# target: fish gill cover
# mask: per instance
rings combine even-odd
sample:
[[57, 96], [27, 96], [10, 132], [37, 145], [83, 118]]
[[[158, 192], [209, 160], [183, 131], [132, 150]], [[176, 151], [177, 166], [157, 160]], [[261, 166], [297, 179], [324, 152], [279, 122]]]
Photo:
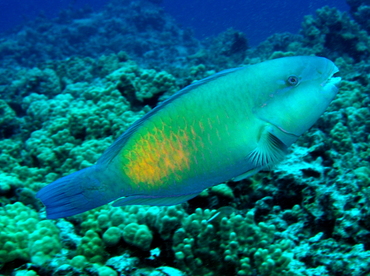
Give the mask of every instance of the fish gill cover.
[[[369, 5], [367, 1], [349, 0], [350, 12], [342, 12], [332, 7], [324, 7], [304, 18], [299, 34], [276, 33], [255, 47], [251, 47], [245, 34], [233, 28], [204, 41], [197, 40], [189, 30], [182, 29], [155, 1], [113, 1], [100, 12], [66, 10], [53, 20], [40, 17], [1, 37], [0, 46], [0, 204], [0, 275], [272, 275], [368, 275], [370, 267], [370, 213], [369, 209], [370, 159], [369, 141], [370, 125], [369, 97], [370, 69]], [[106, 148], [136, 120], [183, 87], [223, 69], [256, 63], [274, 58], [297, 55], [325, 56], [336, 63], [343, 79], [340, 91], [322, 118], [291, 147], [285, 160], [269, 172], [263, 172], [242, 181], [224, 183], [205, 190], [197, 197], [184, 204], [166, 207], [131, 206], [119, 207], [104, 206], [66, 219], [46, 220], [44, 206], [35, 198], [37, 191], [54, 180], [94, 164]], [[211, 219], [228, 205], [236, 210], [216, 219]]]

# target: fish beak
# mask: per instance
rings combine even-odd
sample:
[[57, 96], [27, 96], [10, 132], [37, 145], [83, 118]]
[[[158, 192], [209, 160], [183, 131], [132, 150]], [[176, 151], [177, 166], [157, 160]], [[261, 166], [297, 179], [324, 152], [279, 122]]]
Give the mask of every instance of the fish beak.
[[332, 85], [338, 88], [341, 81], [341, 77], [334, 77], [335, 74], [339, 72], [339, 70], [337, 66], [334, 66], [334, 68], [330, 75], [329, 75], [328, 79], [321, 83], [321, 86]]

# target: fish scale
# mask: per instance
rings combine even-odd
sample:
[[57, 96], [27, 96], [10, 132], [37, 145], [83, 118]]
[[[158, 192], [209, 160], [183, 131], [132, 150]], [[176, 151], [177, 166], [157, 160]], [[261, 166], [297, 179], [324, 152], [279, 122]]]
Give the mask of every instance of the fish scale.
[[[194, 183], [200, 183], [197, 188], [200, 192], [210, 181], [216, 178], [224, 182], [228, 177], [227, 173], [221, 178], [219, 170], [229, 171], [233, 169], [234, 164], [242, 161], [246, 154], [232, 155], [234, 151], [242, 152], [247, 150], [243, 139], [241, 128], [248, 128], [247, 114], [240, 101], [233, 101], [232, 105], [237, 108], [230, 110], [226, 109], [225, 99], [220, 105], [219, 93], [212, 93], [208, 90], [198, 91], [196, 95], [184, 95], [181, 102], [181, 106], [177, 105], [170, 106], [161, 114], [144, 123], [141, 129], [134, 133], [131, 139], [122, 149], [120, 154], [131, 154], [131, 146], [138, 147], [147, 140], [147, 133], [157, 133], [153, 130], [158, 121], [163, 128], [157, 136], [161, 143], [150, 148], [143, 146], [139, 150], [142, 159], [153, 158], [157, 159], [149, 165], [151, 171], [145, 171], [145, 166], [141, 169], [134, 170], [140, 177], [133, 175], [129, 165], [125, 162], [121, 163], [129, 182], [134, 186], [150, 189], [153, 194], [165, 194], [168, 187], [180, 184], [179, 191], [181, 193]], [[186, 118], [184, 126], [189, 126], [189, 143], [179, 135], [181, 129], [187, 128], [176, 123], [181, 122], [181, 118]], [[211, 121], [218, 121], [218, 126], [212, 127]], [[230, 135], [229, 128], [234, 129], [235, 135]], [[163, 167], [162, 158], [169, 161]], [[233, 124], [228, 123], [232, 115], [234, 119]], [[203, 98], [207, 98], [208, 104], [204, 104]], [[180, 158], [179, 153], [186, 158]], [[193, 112], [188, 114], [191, 107]], [[225, 161], [218, 162], [221, 158]], [[232, 100], [233, 96], [229, 95], [230, 99]], [[239, 159], [233, 161], [233, 157]], [[157, 172], [162, 173], [159, 177]], [[135, 140], [136, 136], [141, 138]], [[165, 148], [166, 150], [159, 150]]]
[[[142, 133], [139, 141], [131, 142], [132, 146], [140, 147], [141, 144], [148, 143], [147, 135], [154, 133], [152, 137], [161, 143], [152, 143], [153, 148], [149, 148], [142, 146], [139, 150], [142, 154], [141, 158], [145, 158], [151, 157], [156, 159], [151, 166], [155, 166], [154, 171], [158, 172], [162, 172], [162, 176], [152, 179], [149, 173], [146, 179], [142, 179], [142, 183], [133, 183], [136, 185], [146, 185], [146, 183], [152, 183], [151, 187], [158, 187], [160, 188], [167, 187], [170, 183], [182, 181], [185, 177], [197, 168], [193, 167], [198, 165], [196, 160], [204, 159], [201, 161], [204, 162], [205, 152], [210, 151], [210, 146], [212, 146], [211, 135], [209, 131], [211, 126], [206, 127], [204, 123], [204, 118], [199, 121], [188, 118], [191, 123], [189, 124], [184, 120], [185, 126], [180, 126], [175, 122], [182, 120], [176, 118], [185, 118], [180, 109], [171, 108], [173, 115], [168, 110], [166, 116], [169, 119], [160, 124], [165, 128], [159, 132], [152, 130], [156, 127], [154, 122], [148, 122], [149, 126], [145, 125], [142, 129], [149, 134], [143, 135]], [[137, 179], [137, 177], [133, 177], [127, 162], [123, 162], [122, 164], [126, 174], [130, 180]], [[129, 154], [131, 151], [129, 142], [122, 150], [122, 155]], [[181, 135], [181, 130], [187, 130], [188, 124], [191, 132]], [[140, 175], [147, 175], [141, 170], [135, 170]], [[163, 159], [168, 161], [165, 163], [159, 161]], [[140, 131], [135, 135], [140, 136]], [[207, 145], [207, 151], [204, 150]], [[209, 118], [206, 119], [208, 124]], [[200, 155], [195, 154], [200, 152]]]

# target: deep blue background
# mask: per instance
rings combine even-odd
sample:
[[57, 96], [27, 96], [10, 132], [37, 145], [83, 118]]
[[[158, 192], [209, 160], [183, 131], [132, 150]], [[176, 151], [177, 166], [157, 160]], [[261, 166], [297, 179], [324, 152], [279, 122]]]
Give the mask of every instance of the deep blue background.
[[245, 32], [251, 45], [255, 45], [276, 32], [289, 32], [296, 33], [299, 31], [304, 15], [314, 14], [317, 9], [326, 5], [337, 8], [344, 11], [349, 9], [345, 0], [317, 0], [313, 1], [307, 0], [209, 0], [187, 0], [183, 1], [169, 0], [164, 1], [167, 11], [185, 26], [193, 27], [196, 35], [199, 38], [205, 37], [211, 34], [215, 35], [231, 27]]
[[[165, 9], [180, 23], [185, 27], [193, 28], [195, 35], [199, 38], [203, 38], [211, 35], [215, 35], [231, 27], [242, 31], [246, 33], [251, 45], [255, 45], [267, 38], [270, 35], [277, 32], [288, 32], [297, 33], [303, 20], [303, 16], [309, 14], [313, 14], [315, 10], [326, 5], [334, 7], [334, 6], [343, 11], [348, 9], [345, 0], [317, 0], [313, 1], [301, 0], [263, 0], [259, 1], [253, 0], [164, 0], [163, 3]], [[82, 7], [88, 4], [97, 11], [103, 7], [109, 0], [0, 0], [0, 32], [7, 30], [12, 27], [23, 22], [28, 18], [33, 18], [43, 11], [46, 16], [53, 17], [57, 15], [60, 10], [66, 8], [70, 5], [76, 8]]]

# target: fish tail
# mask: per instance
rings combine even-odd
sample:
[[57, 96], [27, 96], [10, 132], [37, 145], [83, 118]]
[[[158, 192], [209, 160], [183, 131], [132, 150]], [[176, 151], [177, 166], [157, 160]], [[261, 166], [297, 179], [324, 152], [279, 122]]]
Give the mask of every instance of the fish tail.
[[108, 199], [103, 189], [104, 187], [96, 177], [96, 170], [95, 166], [92, 166], [63, 177], [57, 180], [43, 188], [37, 193], [36, 197], [40, 199], [45, 206], [48, 219], [55, 219], [75, 215], [90, 210], [108, 203], [113, 199]]

